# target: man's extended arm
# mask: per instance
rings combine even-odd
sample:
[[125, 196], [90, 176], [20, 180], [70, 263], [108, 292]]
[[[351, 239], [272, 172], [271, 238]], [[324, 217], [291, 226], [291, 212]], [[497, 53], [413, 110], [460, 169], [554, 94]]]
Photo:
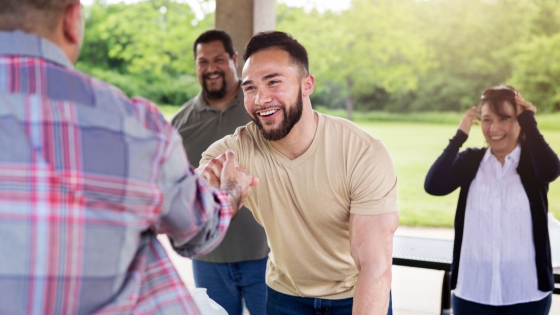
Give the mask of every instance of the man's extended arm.
[[190, 257], [207, 253], [217, 246], [224, 237], [230, 222], [242, 202], [251, 191], [250, 187], [258, 182], [245, 171], [238, 168], [234, 153], [230, 152], [223, 157], [224, 161], [222, 176], [223, 187], [219, 190], [212, 187], [206, 180], [195, 173], [188, 163], [179, 134], [168, 124], [162, 123], [162, 131], [168, 140], [162, 153], [158, 178], [158, 185], [162, 192], [163, 201], [157, 231], [168, 235], [175, 250], [183, 256]]
[[350, 237], [351, 253], [359, 271], [359, 275], [355, 290], [353, 310], [353, 315], [360, 315], [364, 314], [373, 315], [387, 315], [392, 276], [391, 268], [392, 264], [392, 257], [393, 235], [398, 226], [399, 217], [397, 212], [374, 215], [362, 215], [350, 214]]

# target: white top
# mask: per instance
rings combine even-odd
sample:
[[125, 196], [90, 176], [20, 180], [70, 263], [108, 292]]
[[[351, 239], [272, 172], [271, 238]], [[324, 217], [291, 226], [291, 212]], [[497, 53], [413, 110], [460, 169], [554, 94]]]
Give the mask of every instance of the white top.
[[482, 304], [498, 306], [536, 301], [544, 298], [551, 293], [538, 291], [538, 285], [532, 229], [532, 223], [529, 201], [516, 169], [519, 163], [521, 150], [518, 145], [506, 158], [503, 167], [488, 148], [470, 187], [466, 207], [463, 238], [459, 267], [458, 280], [455, 295], [466, 300]]

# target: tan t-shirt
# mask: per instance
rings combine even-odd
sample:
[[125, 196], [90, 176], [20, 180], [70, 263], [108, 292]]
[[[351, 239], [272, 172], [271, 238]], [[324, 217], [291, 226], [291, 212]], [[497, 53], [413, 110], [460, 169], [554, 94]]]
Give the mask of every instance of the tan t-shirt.
[[253, 213], [257, 221], [264, 226], [271, 250], [267, 267], [266, 282], [272, 289], [285, 294], [306, 297], [336, 299], [352, 297], [359, 272], [350, 253], [349, 230], [349, 214], [373, 215], [397, 211], [397, 180], [391, 157], [382, 143], [349, 121], [318, 113], [318, 127], [312, 144], [304, 154], [294, 160], [290, 160], [278, 152], [262, 136], [254, 123], [238, 128], [235, 133], [214, 143], [203, 153], [200, 165], [204, 165], [211, 159], [231, 149], [236, 152], [239, 165], [261, 180], [245, 204]]

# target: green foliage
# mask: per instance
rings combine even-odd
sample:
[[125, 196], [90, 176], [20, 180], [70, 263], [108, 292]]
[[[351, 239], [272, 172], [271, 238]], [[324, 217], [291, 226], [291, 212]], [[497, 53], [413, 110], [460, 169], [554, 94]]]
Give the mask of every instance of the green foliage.
[[[560, 111], [560, 0], [353, 0], [349, 9], [341, 12], [306, 10], [277, 3], [277, 29], [291, 33], [309, 50], [310, 72], [316, 76], [316, 86], [311, 102], [332, 109], [355, 110], [359, 112], [384, 111], [405, 113], [451, 111], [462, 111], [478, 102], [481, 91], [490, 86], [505, 83], [513, 85], [542, 112]], [[192, 43], [200, 33], [213, 27], [212, 14], [197, 22], [189, 5], [179, 0], [149, 0], [127, 5], [122, 3], [107, 5], [101, 0], [86, 8], [86, 34], [78, 68], [95, 75], [118, 86], [129, 95], [142, 95], [164, 104], [181, 104], [199, 91], [195, 77]]]
[[[430, 52], [414, 27], [416, 18], [414, 11], [415, 0], [381, 0], [375, 1], [355, 0], [349, 10], [341, 13], [326, 12], [322, 14], [316, 11], [309, 12], [280, 5], [278, 16], [277, 29], [291, 33], [308, 49], [310, 61], [310, 71], [316, 75], [318, 86], [324, 85], [335, 87], [336, 94], [334, 98], [346, 103], [351, 108], [357, 98], [372, 95], [371, 91], [380, 90], [389, 93], [404, 92], [415, 90], [419, 79], [418, 74], [423, 74], [435, 64], [429, 60]], [[335, 107], [331, 102], [320, 102], [326, 106]], [[318, 96], [319, 101], [330, 96]], [[325, 90], [318, 90], [318, 93], [330, 93]]]
[[560, 32], [551, 36], [538, 36], [521, 49], [521, 53], [515, 58], [517, 71], [513, 75], [512, 82], [523, 94], [525, 98], [529, 99], [542, 111], [548, 112], [560, 110]]
[[421, 27], [438, 61], [438, 67], [428, 74], [423, 76], [415, 98], [410, 105], [410, 110], [463, 110], [478, 103], [480, 94], [486, 87], [506, 82], [512, 73], [514, 62], [513, 57], [518, 52], [519, 44], [527, 40], [530, 28], [530, 19], [534, 13], [534, 8], [529, 1], [509, 0], [490, 1], [480, 0], [434, 0], [420, 3], [419, 12], [425, 22]]
[[99, 1], [85, 8], [86, 30], [83, 47], [77, 67], [82, 71], [120, 87], [128, 96], [141, 95], [159, 103], [168, 104], [181, 104], [195, 95], [200, 89], [195, 77], [192, 43], [200, 33], [212, 27], [212, 15], [197, 23], [189, 5], [171, 0], [150, 0], [127, 5], [123, 3], [108, 5], [103, 5]]
[[309, 49], [311, 72], [316, 75], [317, 88], [312, 100], [329, 108], [345, 108], [345, 104], [350, 98], [357, 110], [383, 110], [395, 112], [438, 111], [461, 111], [478, 103], [480, 94], [486, 87], [504, 83], [514, 83], [518, 89], [542, 111], [558, 111], [558, 71], [560, 60], [557, 38], [560, 34], [560, 0], [431, 0], [427, 1], [405, 0], [354, 0], [349, 10], [337, 13], [310, 11], [279, 5], [277, 29], [291, 33]]

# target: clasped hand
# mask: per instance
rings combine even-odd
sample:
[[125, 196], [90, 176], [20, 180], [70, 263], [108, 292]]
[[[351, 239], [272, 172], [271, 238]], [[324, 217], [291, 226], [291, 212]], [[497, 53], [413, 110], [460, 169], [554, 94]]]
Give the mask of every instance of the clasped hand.
[[251, 192], [251, 186], [258, 185], [259, 179], [250, 175], [247, 171], [239, 166], [236, 161], [235, 153], [231, 150], [227, 150], [226, 153], [222, 154], [216, 158], [212, 159], [205, 165], [201, 169], [200, 174], [215, 188], [224, 190], [229, 194], [231, 204], [235, 214], [242, 206], [244, 202]]

